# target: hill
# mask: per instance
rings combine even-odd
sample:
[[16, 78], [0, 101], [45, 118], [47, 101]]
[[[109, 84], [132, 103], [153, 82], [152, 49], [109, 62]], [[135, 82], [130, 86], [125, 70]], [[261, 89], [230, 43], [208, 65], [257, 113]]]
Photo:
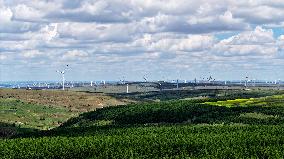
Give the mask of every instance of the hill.
[[187, 158], [185, 157], [195, 158], [280, 158], [284, 157], [284, 130], [283, 126], [284, 122], [284, 93], [280, 94], [276, 95], [256, 98], [251, 96], [246, 98], [240, 96], [220, 97], [201, 99], [177, 100], [155, 103], [148, 103], [132, 104], [125, 106], [110, 107], [99, 109], [95, 111], [84, 113], [77, 117], [72, 118], [57, 128], [51, 130], [25, 134], [8, 139], [1, 140], [0, 147], [3, 151], [0, 154], [2, 158], [16, 157], [23, 158]]

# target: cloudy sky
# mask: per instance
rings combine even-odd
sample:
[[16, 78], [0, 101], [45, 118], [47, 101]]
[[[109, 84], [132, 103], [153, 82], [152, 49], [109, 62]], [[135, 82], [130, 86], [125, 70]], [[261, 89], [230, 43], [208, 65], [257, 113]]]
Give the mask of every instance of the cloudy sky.
[[0, 0], [0, 81], [19, 80], [58, 80], [61, 76], [55, 71], [69, 64], [70, 68], [66, 76], [68, 80], [118, 80], [124, 76], [129, 80], [141, 80], [145, 74], [150, 79], [191, 79], [212, 76], [217, 79], [225, 80], [236, 79], [243, 79], [246, 75], [253, 79], [262, 79], [267, 80], [284, 79], [284, 0], [278, 0], [163, 0]]

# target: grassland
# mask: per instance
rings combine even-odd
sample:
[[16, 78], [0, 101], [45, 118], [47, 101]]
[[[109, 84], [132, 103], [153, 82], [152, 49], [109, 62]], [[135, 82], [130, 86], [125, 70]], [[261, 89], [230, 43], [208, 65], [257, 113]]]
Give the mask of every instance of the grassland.
[[9, 138], [0, 140], [0, 158], [284, 158], [284, 92], [279, 91], [275, 92], [259, 92], [255, 91], [249, 92], [226, 92], [226, 95], [222, 95], [222, 92], [216, 92], [216, 96], [208, 98], [191, 98], [195, 96], [185, 96], [186, 100], [173, 100], [161, 102], [152, 102], [140, 103], [111, 107], [107, 107], [81, 114], [77, 117], [73, 117], [59, 127], [46, 131], [36, 131], [15, 135]]
[[18, 99], [10, 98], [6, 99], [0, 98], [0, 113], [1, 111], [0, 121], [6, 123], [14, 124], [18, 126], [19, 127], [31, 128], [44, 129], [48, 129], [52, 128], [57, 127], [69, 118], [75, 115], [67, 109], [66, 109], [58, 107], [54, 107], [34, 104], [25, 103]]

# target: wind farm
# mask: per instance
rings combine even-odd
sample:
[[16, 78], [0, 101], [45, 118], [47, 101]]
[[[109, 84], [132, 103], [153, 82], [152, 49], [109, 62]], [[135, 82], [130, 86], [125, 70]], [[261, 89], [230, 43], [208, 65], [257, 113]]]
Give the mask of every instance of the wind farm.
[[145, 80], [145, 76], [142, 81], [128, 81], [124, 80], [114, 81], [97, 80], [89, 81], [73, 81], [65, 80], [64, 75], [65, 71], [60, 72], [63, 81], [30, 81], [0, 82], [0, 88], [24, 89], [35, 90], [56, 90], [60, 89], [69, 91], [74, 90], [91, 90], [94, 92], [106, 92], [121, 93], [124, 91], [119, 88], [128, 85], [132, 87], [130, 92], [134, 92], [145, 91], [143, 88], [149, 87], [148, 91], [172, 90], [181, 89], [191, 90], [194, 89], [226, 89], [230, 88], [237, 89], [276, 89], [283, 90], [284, 82], [279, 79], [270, 81], [264, 80], [248, 79], [248, 76], [243, 80], [218, 80], [214, 79], [210, 76], [207, 78], [202, 78], [198, 79], [196, 78], [192, 80], [186, 79], [182, 80], [180, 79], [164, 81], [165, 80], [155, 80], [151, 81]]

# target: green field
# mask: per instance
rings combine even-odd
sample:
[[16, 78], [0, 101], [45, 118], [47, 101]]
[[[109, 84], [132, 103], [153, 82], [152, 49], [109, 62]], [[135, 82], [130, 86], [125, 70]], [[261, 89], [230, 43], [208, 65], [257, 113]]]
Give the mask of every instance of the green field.
[[23, 102], [20, 100], [12, 98], [8, 98], [6, 99], [0, 98], [0, 111], [1, 115], [0, 117], [0, 121], [5, 123], [14, 124], [18, 126], [19, 127], [27, 128], [46, 129], [50, 129], [56, 127], [62, 123], [67, 119], [75, 115], [69, 112], [68, 113], [68, 109], [52, 107], [51, 106], [37, 105], [29, 103]]
[[[246, 126], [238, 125], [187, 125], [157, 126], [121, 128], [89, 128], [86, 130], [78, 130], [77, 134], [72, 137], [62, 134], [57, 136], [19, 139], [6, 140], [2, 141], [0, 145], [2, 158], [93, 158], [183, 158], [185, 157], [200, 158], [283, 158], [284, 154], [284, 128], [281, 126]], [[76, 132], [76, 129], [69, 129], [68, 131]]]
[[73, 117], [59, 127], [46, 131], [38, 131], [21, 133], [5, 139], [0, 139], [0, 158], [284, 158], [284, 92], [264, 93], [266, 92], [242, 92], [229, 95], [221, 95], [209, 98], [187, 98], [184, 100], [173, 100], [161, 102], [152, 102], [133, 104], [122, 106], [101, 108], [95, 111], [84, 113], [77, 117]]

